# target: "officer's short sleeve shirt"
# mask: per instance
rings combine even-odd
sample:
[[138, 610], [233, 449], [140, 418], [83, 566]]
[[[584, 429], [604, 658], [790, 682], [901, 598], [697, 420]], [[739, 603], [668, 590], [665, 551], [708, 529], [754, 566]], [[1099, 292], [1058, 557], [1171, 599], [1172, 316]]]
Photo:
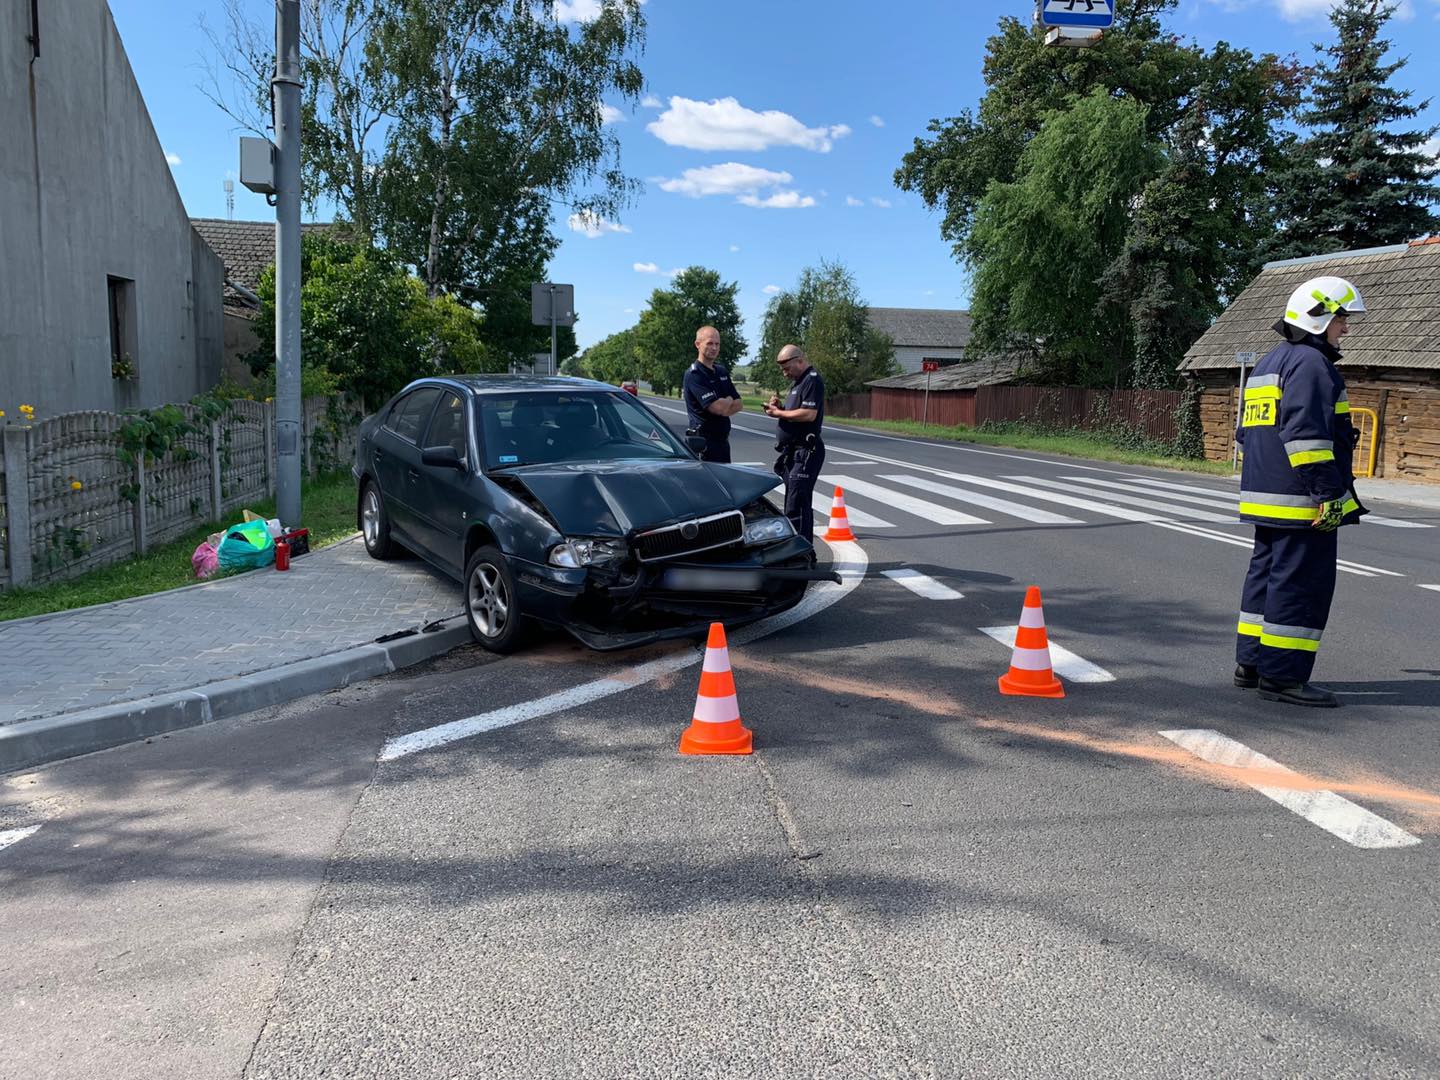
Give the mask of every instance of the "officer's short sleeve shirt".
[[716, 363], [712, 370], [696, 360], [687, 371], [684, 378], [682, 392], [691, 428], [708, 437], [727, 437], [731, 427], [730, 418], [716, 415], [708, 411], [709, 405], [722, 398], [737, 398], [741, 397], [724, 366]]
[[816, 415], [815, 420], [807, 422], [784, 420], [778, 420], [779, 440], [782, 445], [790, 445], [804, 442], [809, 435], [820, 436], [823, 425], [825, 402], [825, 389], [823, 379], [815, 368], [810, 367], [792, 387], [785, 402], [785, 409], [815, 409]]

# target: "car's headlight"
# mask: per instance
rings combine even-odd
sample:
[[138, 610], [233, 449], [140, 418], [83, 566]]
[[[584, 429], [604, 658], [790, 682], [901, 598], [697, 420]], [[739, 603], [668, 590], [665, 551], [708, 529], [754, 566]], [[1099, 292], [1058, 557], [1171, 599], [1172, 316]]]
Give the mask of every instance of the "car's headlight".
[[572, 539], [551, 548], [547, 560], [550, 565], [565, 568], [577, 568], [590, 565], [603, 564], [623, 559], [627, 553], [625, 546], [621, 541], [598, 539]]
[[762, 544], [784, 539], [794, 535], [794, 527], [787, 517], [780, 516], [752, 520], [746, 524], [744, 532], [744, 544], [749, 545]]

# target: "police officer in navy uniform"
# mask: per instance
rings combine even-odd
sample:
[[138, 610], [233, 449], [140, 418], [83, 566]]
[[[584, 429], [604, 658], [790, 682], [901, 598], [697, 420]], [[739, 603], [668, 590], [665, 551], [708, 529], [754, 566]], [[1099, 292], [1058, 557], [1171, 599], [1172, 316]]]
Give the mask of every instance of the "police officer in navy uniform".
[[809, 363], [802, 348], [791, 343], [780, 349], [776, 359], [781, 371], [793, 383], [783, 407], [775, 397], [765, 407], [765, 413], [778, 421], [776, 473], [786, 481], [785, 512], [800, 536], [813, 543], [813, 492], [826, 454], [821, 435], [824, 417], [825, 389], [822, 377]]
[[714, 326], [704, 326], [697, 331], [695, 343], [698, 358], [686, 372], [683, 381], [683, 398], [689, 419], [689, 432], [706, 438], [706, 448], [700, 455], [702, 460], [730, 464], [731, 457], [728, 439], [731, 427], [730, 417], [741, 411], [742, 402], [726, 368], [717, 362], [721, 348], [721, 336]]
[[1310, 707], [1335, 707], [1336, 696], [1309, 683], [1336, 584], [1337, 528], [1357, 522], [1367, 511], [1355, 497], [1352, 461], [1357, 434], [1351, 422], [1345, 383], [1337, 369], [1339, 341], [1348, 331], [1348, 315], [1366, 310], [1358, 290], [1344, 279], [1327, 275], [1307, 281], [1291, 295], [1284, 316], [1274, 327], [1286, 339], [1259, 361], [1246, 381], [1238, 440], [1244, 453], [1239, 516], [1255, 524], [1255, 545], [1244, 588], [1238, 625], [1236, 686], [1257, 689], [1262, 698]]

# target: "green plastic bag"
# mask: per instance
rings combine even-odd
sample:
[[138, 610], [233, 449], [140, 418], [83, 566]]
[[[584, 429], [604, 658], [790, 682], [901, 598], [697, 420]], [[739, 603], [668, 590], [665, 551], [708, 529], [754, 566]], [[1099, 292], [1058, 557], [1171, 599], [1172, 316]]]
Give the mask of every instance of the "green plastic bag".
[[264, 521], [254, 521], [232, 526], [226, 530], [218, 549], [218, 560], [221, 569], [226, 572], [236, 572], [271, 565], [275, 558], [275, 544]]

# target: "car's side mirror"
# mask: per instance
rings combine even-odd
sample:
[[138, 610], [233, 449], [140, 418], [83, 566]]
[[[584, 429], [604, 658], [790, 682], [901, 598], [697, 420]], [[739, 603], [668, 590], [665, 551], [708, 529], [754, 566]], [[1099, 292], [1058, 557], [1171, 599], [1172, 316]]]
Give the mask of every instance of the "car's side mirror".
[[703, 436], [695, 435], [687, 435], [685, 440], [687, 445], [692, 451], [698, 455], [703, 453], [709, 444]]
[[443, 445], [423, 449], [421, 459], [423, 465], [435, 467], [450, 468], [462, 471], [465, 469], [465, 462], [458, 450], [454, 447], [449, 445]]

